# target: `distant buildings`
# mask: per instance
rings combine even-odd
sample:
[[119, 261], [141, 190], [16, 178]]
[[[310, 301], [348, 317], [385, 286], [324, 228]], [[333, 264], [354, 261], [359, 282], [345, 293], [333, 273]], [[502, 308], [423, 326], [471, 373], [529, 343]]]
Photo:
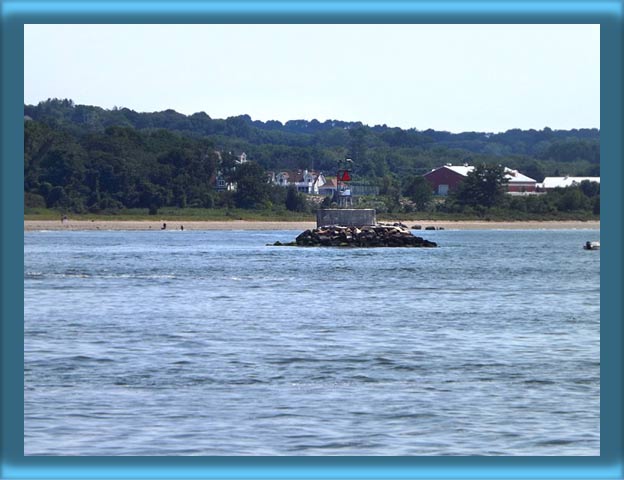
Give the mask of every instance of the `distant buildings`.
[[537, 189], [537, 181], [521, 173], [517, 170], [515, 170], [505, 167], [505, 176], [507, 180], [507, 189], [508, 193], [534, 193]]
[[[476, 167], [463, 164], [465, 165], [458, 166], [447, 164], [443, 166], [435, 169], [422, 176], [430, 183], [435, 194], [445, 196], [455, 191], [467, 176]], [[505, 167], [505, 176], [508, 180], [507, 191], [511, 193], [536, 192], [537, 181], [515, 170]]]
[[298, 192], [309, 194], [319, 194], [320, 189], [328, 182], [322, 172], [318, 172], [310, 170], [298, 170], [296, 171], [291, 171], [269, 172], [269, 182], [275, 185], [286, 187], [293, 186], [297, 189]]
[[556, 188], [564, 188], [572, 186], [579, 185], [584, 181], [596, 182], [596, 183], [600, 184], [600, 177], [574, 177], [567, 176], [563, 177], [546, 177], [542, 183], [538, 184], [537, 188], [541, 191], [545, 191], [552, 190]]
[[[284, 187], [294, 186], [298, 192], [312, 195], [333, 196], [338, 189], [337, 180], [334, 176], [327, 177], [321, 172], [306, 169], [285, 171], [268, 172], [267, 182]], [[547, 177], [540, 183], [518, 171], [504, 166], [505, 177], [507, 181], [507, 191], [510, 195], [539, 194], [558, 188], [562, 188], [579, 185], [584, 181], [600, 183], [600, 177]], [[424, 179], [430, 184], [435, 195], [446, 196], [454, 192], [468, 175], [475, 167], [467, 164], [461, 165], [446, 164], [423, 175]], [[216, 191], [236, 191], [236, 182], [228, 182], [220, 168], [213, 179]], [[373, 185], [354, 184], [349, 183], [353, 195], [363, 195], [374, 196], [379, 194], [379, 188]], [[234, 168], [247, 162], [247, 156], [244, 152], [236, 156]], [[221, 152], [216, 152], [221, 162]]]
[[337, 189], [337, 181], [335, 177], [327, 177], [325, 183], [325, 184], [319, 187], [319, 195], [328, 196], [333, 196]]

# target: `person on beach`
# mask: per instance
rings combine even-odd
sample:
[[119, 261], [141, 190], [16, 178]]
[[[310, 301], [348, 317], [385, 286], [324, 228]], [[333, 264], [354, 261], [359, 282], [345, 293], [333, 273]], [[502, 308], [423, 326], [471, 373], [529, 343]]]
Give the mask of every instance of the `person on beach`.
[[166, 223], [163, 223], [163, 227], [162, 225], [161, 230], [165, 230], [166, 228]]
[[184, 226], [182, 224], [180, 227], [181, 232], [182, 231], [184, 230]]

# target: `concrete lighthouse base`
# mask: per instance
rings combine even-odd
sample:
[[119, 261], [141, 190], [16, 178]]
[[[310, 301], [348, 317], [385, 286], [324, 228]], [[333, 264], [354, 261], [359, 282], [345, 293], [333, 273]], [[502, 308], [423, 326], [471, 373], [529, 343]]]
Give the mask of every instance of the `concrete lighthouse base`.
[[376, 225], [376, 209], [319, 209], [317, 212], [317, 227], [330, 226], [328, 225], [351, 226], [358, 227]]

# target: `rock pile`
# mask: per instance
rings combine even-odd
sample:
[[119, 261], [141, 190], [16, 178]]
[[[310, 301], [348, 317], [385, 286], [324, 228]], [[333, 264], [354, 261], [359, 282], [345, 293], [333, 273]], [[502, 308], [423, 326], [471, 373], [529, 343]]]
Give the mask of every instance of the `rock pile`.
[[350, 226], [325, 226], [305, 231], [299, 235], [293, 243], [298, 246], [327, 246], [350, 247], [437, 247], [436, 243], [413, 235], [409, 229], [403, 224], [397, 223], [393, 224], [381, 224], [360, 227]]

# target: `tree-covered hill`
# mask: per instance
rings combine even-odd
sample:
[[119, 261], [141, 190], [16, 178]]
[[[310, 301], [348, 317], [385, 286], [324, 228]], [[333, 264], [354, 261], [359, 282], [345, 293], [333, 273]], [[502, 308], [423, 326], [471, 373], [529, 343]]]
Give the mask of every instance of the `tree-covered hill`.
[[384, 151], [402, 149], [416, 153], [437, 149], [439, 154], [446, 150], [460, 150], [474, 154], [500, 157], [511, 156], [525, 156], [539, 160], [569, 163], [583, 161], [593, 164], [600, 164], [599, 129], [552, 130], [547, 127], [542, 130], [523, 130], [515, 129], [495, 134], [479, 132], [454, 133], [431, 130], [418, 131], [414, 129], [407, 130], [380, 125], [370, 127], [358, 122], [303, 120], [292, 120], [283, 124], [278, 121], [254, 121], [247, 115], [243, 115], [221, 119], [214, 119], [202, 112], [187, 116], [169, 109], [161, 112], [141, 113], [125, 108], [104, 109], [96, 106], [76, 105], [70, 100], [51, 99], [35, 106], [25, 105], [25, 114], [34, 120], [77, 133], [100, 132], [111, 126], [126, 126], [141, 130], [162, 129], [179, 132], [191, 136], [207, 137], [224, 143], [249, 145], [251, 149], [255, 146], [276, 145], [291, 147], [343, 148], [352, 149], [359, 147]]
[[126, 108], [104, 109], [96, 106], [76, 105], [70, 100], [51, 99], [36, 105], [25, 105], [25, 192], [31, 202], [90, 209], [140, 206], [189, 205], [205, 206], [214, 203], [212, 184], [219, 165], [217, 151], [222, 153], [221, 162], [228, 162], [228, 152], [235, 154], [246, 152], [248, 158], [266, 170], [315, 169], [333, 174], [338, 163], [348, 156], [354, 160], [354, 174], [358, 180], [376, 184], [383, 188], [401, 183], [446, 163], [495, 163], [514, 168], [539, 181], [546, 176], [561, 175], [596, 176], [600, 174], [599, 129], [561, 130], [510, 130], [500, 133], [473, 132], [455, 133], [431, 130], [402, 129], [385, 125], [368, 126], [359, 122], [303, 120], [261, 122], [244, 115], [215, 120], [203, 112], [187, 116], [171, 110], [143, 114]]

